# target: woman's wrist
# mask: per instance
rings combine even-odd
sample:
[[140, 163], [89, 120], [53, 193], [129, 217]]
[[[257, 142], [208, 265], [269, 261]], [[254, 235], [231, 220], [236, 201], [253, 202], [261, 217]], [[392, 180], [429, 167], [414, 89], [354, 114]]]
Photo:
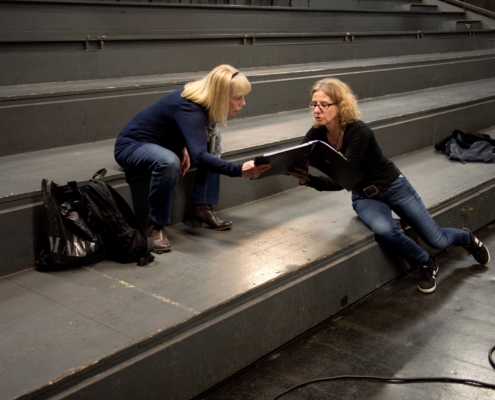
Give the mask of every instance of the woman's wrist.
[[301, 186], [309, 186], [310, 180], [310, 175], [308, 175], [306, 181], [303, 183], [301, 183], [299, 182], [300, 187]]

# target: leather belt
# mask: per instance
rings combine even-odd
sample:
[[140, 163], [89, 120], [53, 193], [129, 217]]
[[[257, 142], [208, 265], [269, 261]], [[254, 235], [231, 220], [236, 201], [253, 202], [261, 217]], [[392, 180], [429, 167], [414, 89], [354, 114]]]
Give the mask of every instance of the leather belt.
[[379, 185], [371, 185], [362, 189], [353, 189], [351, 192], [356, 195], [370, 198], [375, 196], [380, 193], [385, 186]]

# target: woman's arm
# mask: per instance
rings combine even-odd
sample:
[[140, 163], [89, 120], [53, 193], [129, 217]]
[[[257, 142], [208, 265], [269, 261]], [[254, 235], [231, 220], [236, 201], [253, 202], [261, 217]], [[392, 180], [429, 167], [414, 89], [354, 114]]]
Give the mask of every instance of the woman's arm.
[[265, 171], [270, 168], [270, 164], [260, 165], [255, 165], [253, 160], [240, 164], [229, 162], [218, 158], [207, 152], [206, 125], [206, 114], [205, 110], [191, 102], [188, 102], [181, 105], [175, 115], [175, 119], [186, 141], [187, 149], [184, 148], [188, 158], [181, 158], [181, 171], [185, 172], [182, 166], [185, 166], [192, 160], [196, 166], [204, 168], [217, 173], [233, 177], [238, 177], [240, 176], [255, 179], [259, 177]]
[[319, 191], [339, 191], [344, 188], [338, 184], [328, 176], [314, 176], [310, 175], [307, 167], [305, 168], [299, 167], [292, 170], [294, 171], [289, 171], [289, 174], [299, 179], [299, 184], [311, 187]]
[[346, 147], [344, 155], [348, 162], [353, 165], [358, 170], [368, 147], [373, 136], [372, 132], [368, 126], [361, 122], [360, 121], [357, 127], [350, 126], [348, 131], [345, 132], [346, 138]]
[[255, 165], [254, 161], [250, 159], [250, 161], [245, 162], [242, 167], [242, 177], [244, 177], [254, 179], [258, 178], [261, 174], [270, 168], [272, 166], [269, 164], [265, 164]]
[[[344, 141], [345, 152], [344, 155], [348, 162], [358, 169], [362, 161], [368, 147], [373, 136], [372, 132], [369, 127], [362, 122], [358, 121], [355, 125], [349, 125], [345, 132]], [[299, 183], [312, 187], [319, 191], [338, 191], [344, 189], [328, 176], [312, 176], [307, 173], [307, 180], [304, 180], [304, 175], [306, 171], [298, 171], [303, 174], [301, 177], [291, 174], [299, 178]], [[321, 140], [321, 137], [318, 137], [319, 129], [310, 129], [307, 134], [303, 142], [307, 142], [311, 140]]]
[[199, 106], [191, 102], [184, 100], [179, 106], [174, 116], [175, 120], [185, 139], [190, 158], [197, 167], [201, 167], [217, 173], [233, 177], [240, 177], [242, 174], [242, 165], [225, 161], [210, 154], [207, 150], [206, 125], [206, 111]]
[[[298, 167], [288, 173], [298, 179], [299, 185], [303, 185], [311, 187], [319, 191], [339, 191], [344, 189], [329, 177], [325, 176], [314, 176], [310, 175], [308, 165], [305, 167]], [[311, 128], [306, 134], [302, 142], [305, 143], [315, 140], [320, 140], [325, 141], [323, 136], [327, 134], [325, 129]]]

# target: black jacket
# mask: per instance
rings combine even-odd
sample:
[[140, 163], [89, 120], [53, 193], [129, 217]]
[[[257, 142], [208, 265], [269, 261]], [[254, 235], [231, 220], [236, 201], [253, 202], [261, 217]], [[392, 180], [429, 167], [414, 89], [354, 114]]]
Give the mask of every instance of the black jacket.
[[[372, 185], [380, 185], [384, 186], [396, 180], [399, 176], [400, 172], [393, 162], [384, 156], [376, 140], [374, 133], [363, 121], [358, 120], [346, 126], [344, 133], [341, 152], [349, 162], [359, 170], [366, 178], [355, 187], [362, 188]], [[331, 191], [342, 190], [343, 188], [330, 178], [326, 176], [311, 176], [309, 186], [321, 191]], [[305, 143], [314, 140], [320, 140], [329, 144], [327, 137], [327, 132], [325, 127], [311, 128], [307, 133], [303, 141]]]

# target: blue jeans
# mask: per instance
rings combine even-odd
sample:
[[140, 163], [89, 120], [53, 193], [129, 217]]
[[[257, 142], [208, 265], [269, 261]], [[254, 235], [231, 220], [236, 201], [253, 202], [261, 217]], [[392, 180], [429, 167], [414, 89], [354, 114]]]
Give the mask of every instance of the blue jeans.
[[[124, 159], [117, 159], [117, 162], [125, 169], [141, 170], [145, 172], [151, 173], [150, 192], [149, 197], [150, 211], [149, 215], [150, 223], [161, 226], [167, 226], [171, 224], [171, 206], [173, 193], [177, 185], [180, 175], [180, 159], [174, 152], [158, 145], [150, 143], [145, 143], [138, 148]], [[197, 169], [197, 173], [192, 196], [192, 204], [218, 204], [220, 184], [220, 178], [218, 174], [202, 169]]]
[[430, 215], [416, 191], [402, 174], [398, 179], [388, 185], [378, 194], [371, 198], [352, 194], [352, 205], [361, 220], [378, 236], [396, 248], [401, 256], [413, 267], [418, 267], [425, 264], [429, 257], [428, 253], [424, 250], [414, 241], [403, 233], [399, 228], [392, 217], [391, 210], [412, 227], [422, 240], [431, 247], [437, 249], [444, 249], [452, 245], [467, 246], [471, 238], [467, 231], [451, 228], [440, 228]]

